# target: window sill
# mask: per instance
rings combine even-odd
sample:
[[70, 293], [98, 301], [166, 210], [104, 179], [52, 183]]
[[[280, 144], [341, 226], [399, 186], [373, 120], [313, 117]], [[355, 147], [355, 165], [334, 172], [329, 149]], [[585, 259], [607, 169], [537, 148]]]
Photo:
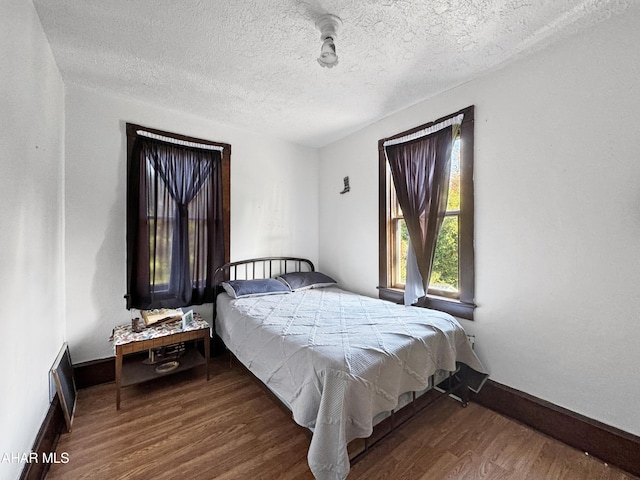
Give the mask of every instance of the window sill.
[[[430, 295], [419, 299], [415, 306], [427, 308], [442, 311], [450, 314], [456, 317], [473, 320], [474, 309], [477, 308], [475, 304], [464, 303], [458, 300]], [[384, 287], [378, 287], [379, 293], [379, 298], [385, 300], [400, 304], [404, 303], [404, 290]]]

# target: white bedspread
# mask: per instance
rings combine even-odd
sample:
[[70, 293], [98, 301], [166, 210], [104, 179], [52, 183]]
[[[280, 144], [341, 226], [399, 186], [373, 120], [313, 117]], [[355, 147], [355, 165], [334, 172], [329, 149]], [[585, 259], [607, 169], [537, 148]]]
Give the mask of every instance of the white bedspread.
[[310, 469], [318, 480], [345, 479], [349, 471], [347, 443], [355, 438], [366, 438], [372, 434], [372, 420], [376, 414], [394, 409], [401, 393], [427, 388], [430, 375], [438, 369], [454, 371], [458, 361], [484, 374], [484, 368], [472, 350], [463, 329], [453, 317], [441, 312], [415, 307], [407, 307], [355, 294], [332, 287], [297, 292], [289, 294], [233, 299], [224, 293], [218, 296], [215, 330], [234, 355], [262, 381], [290, 405], [294, 421], [314, 431], [308, 455]]

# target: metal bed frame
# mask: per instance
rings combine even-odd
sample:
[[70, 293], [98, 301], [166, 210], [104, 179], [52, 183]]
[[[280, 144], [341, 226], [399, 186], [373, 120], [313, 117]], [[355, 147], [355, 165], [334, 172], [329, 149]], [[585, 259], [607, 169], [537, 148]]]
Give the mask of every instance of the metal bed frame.
[[218, 285], [223, 281], [227, 280], [246, 279], [258, 279], [271, 278], [283, 274], [292, 272], [315, 271], [314, 265], [309, 259], [294, 257], [263, 257], [227, 263], [217, 268], [214, 273], [214, 281]]

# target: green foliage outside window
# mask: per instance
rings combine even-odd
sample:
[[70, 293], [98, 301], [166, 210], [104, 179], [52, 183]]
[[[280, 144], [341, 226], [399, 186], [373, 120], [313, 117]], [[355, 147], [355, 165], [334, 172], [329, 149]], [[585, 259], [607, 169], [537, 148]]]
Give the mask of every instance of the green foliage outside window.
[[430, 282], [431, 287], [440, 290], [453, 293], [458, 290], [458, 222], [458, 215], [445, 218], [438, 237], [433, 267]]
[[[167, 289], [170, 282], [171, 272], [173, 237], [173, 219], [158, 219], [158, 228], [156, 229], [154, 220], [149, 217], [150, 259], [150, 275], [155, 277], [155, 284]], [[204, 220], [197, 220], [189, 219], [189, 237], [190, 265], [193, 269], [195, 265], [195, 254], [194, 256], [197, 229], [204, 230]], [[201, 267], [200, 271], [205, 272]], [[201, 240], [206, 242], [206, 238]], [[196, 280], [202, 280], [201, 277]]]
[[443, 221], [437, 242], [430, 284], [433, 288], [453, 293], [458, 292], [459, 272], [459, 218], [457, 213], [460, 209], [460, 142], [456, 141], [453, 146], [452, 159], [447, 210], [450, 214]]

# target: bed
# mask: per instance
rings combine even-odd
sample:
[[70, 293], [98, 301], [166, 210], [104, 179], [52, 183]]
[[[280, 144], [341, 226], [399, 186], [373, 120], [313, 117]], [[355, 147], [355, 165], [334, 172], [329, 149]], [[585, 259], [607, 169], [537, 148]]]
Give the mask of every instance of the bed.
[[453, 317], [442, 312], [416, 307], [408, 307], [342, 290], [333, 279], [315, 270], [311, 261], [302, 258], [276, 257], [255, 259], [227, 264], [218, 270], [224, 289], [216, 299], [215, 331], [230, 352], [288, 408], [295, 422], [312, 432], [308, 457], [309, 467], [317, 480], [340, 480], [347, 477], [350, 466], [349, 444], [376, 437], [374, 426], [385, 431], [405, 418], [407, 410], [418, 411], [430, 396], [436, 384], [454, 383], [464, 404], [468, 399], [468, 390], [479, 390], [488, 375], [472, 349], [465, 332]]

